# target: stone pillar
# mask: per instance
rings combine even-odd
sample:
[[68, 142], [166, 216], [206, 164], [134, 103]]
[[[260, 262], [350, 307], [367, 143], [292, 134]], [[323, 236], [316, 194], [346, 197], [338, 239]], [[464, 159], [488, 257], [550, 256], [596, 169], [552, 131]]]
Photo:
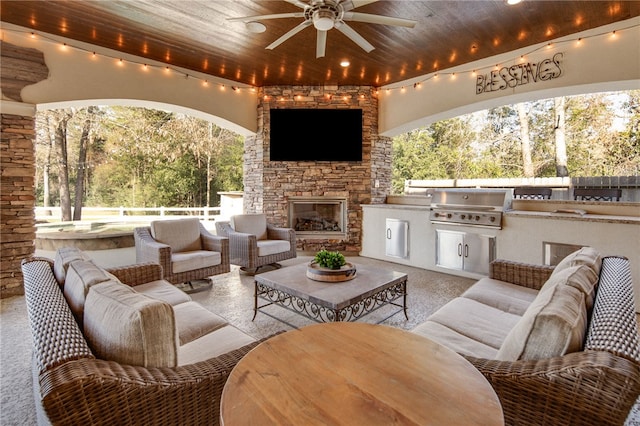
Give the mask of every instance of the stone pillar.
[[0, 290], [0, 298], [24, 294], [23, 282], [20, 263], [23, 258], [33, 255], [35, 250], [35, 195], [34, 191], [35, 169], [35, 121], [33, 117], [5, 114], [1, 114], [0, 156]]

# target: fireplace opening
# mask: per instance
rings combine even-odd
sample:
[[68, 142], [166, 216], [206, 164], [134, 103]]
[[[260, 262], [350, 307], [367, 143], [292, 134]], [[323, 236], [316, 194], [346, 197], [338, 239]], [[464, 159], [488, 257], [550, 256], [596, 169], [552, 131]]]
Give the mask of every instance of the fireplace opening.
[[293, 228], [298, 235], [311, 234], [345, 234], [345, 230], [346, 200], [340, 199], [330, 199], [322, 197], [320, 198], [291, 199], [289, 202], [289, 227]]

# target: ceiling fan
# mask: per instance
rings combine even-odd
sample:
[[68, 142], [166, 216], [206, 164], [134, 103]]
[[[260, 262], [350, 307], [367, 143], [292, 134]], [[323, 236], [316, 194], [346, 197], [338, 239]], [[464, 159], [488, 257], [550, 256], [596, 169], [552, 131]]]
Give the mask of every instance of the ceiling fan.
[[305, 18], [302, 22], [270, 44], [265, 48], [272, 50], [307, 27], [313, 26], [317, 29], [316, 52], [316, 58], [320, 58], [325, 56], [327, 36], [328, 31], [335, 28], [346, 36], [368, 53], [376, 48], [349, 26], [346, 22], [350, 21], [413, 28], [417, 21], [407, 19], [362, 13], [351, 11], [355, 9], [378, 0], [311, 0], [307, 3], [301, 0], [284, 0], [304, 10], [299, 12], [281, 13], [227, 19], [233, 22], [243, 22], [247, 24], [259, 24], [257, 21], [264, 20], [286, 18]]

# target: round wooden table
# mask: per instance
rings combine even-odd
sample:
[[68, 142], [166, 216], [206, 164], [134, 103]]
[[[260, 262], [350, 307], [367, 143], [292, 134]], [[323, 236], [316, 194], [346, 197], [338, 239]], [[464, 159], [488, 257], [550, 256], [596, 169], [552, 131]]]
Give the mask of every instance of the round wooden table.
[[358, 323], [339, 322], [313, 325], [281, 334], [262, 343], [246, 355], [234, 368], [224, 388], [221, 399], [221, 423], [226, 426], [247, 425], [379, 425], [402, 424], [425, 425], [484, 425], [504, 425], [502, 409], [494, 390], [477, 369], [458, 354], [428, 339], [403, 330], [387, 326]]

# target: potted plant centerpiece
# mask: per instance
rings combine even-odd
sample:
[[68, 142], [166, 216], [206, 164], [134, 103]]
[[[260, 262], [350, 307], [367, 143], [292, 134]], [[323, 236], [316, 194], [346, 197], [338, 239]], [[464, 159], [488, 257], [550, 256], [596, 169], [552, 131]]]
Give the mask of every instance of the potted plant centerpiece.
[[307, 277], [314, 280], [326, 282], [339, 282], [351, 280], [356, 277], [356, 269], [354, 265], [346, 261], [344, 255], [337, 251], [329, 251], [324, 249], [317, 252], [313, 259], [308, 266], [307, 271]]

